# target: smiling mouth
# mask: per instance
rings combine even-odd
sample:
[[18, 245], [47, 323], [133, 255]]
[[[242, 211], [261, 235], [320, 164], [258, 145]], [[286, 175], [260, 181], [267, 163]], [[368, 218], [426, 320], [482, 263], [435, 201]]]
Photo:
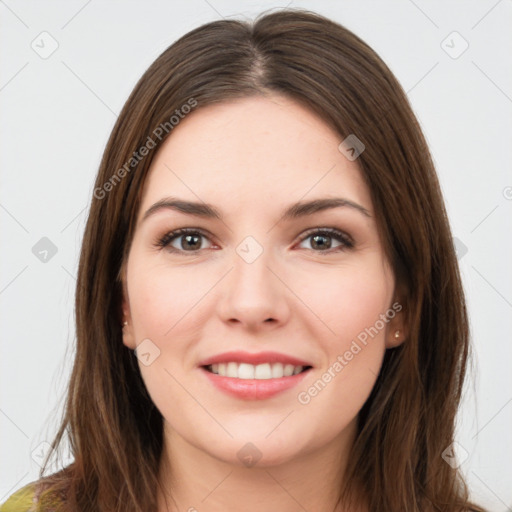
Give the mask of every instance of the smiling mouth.
[[260, 380], [264, 380], [277, 379], [285, 377], [290, 377], [307, 371], [313, 367], [309, 366], [298, 366], [290, 364], [274, 363], [266, 363], [255, 365], [246, 363], [228, 362], [203, 366], [204, 369], [211, 373], [224, 377], [235, 378], [245, 380], [251, 379]]

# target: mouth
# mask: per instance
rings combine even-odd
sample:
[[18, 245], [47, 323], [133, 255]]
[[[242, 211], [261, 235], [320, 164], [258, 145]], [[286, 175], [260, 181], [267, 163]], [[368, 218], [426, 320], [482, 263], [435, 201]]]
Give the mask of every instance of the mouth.
[[312, 366], [306, 366], [289, 364], [285, 364], [277, 362], [271, 363], [265, 363], [254, 365], [247, 363], [240, 363], [232, 362], [219, 363], [201, 366], [208, 372], [219, 376], [243, 380], [263, 380], [280, 379], [294, 376], [306, 372], [312, 368]]
[[265, 351], [254, 353], [243, 351], [231, 351], [212, 356], [200, 362], [198, 366], [207, 382], [222, 392], [242, 400], [264, 400], [282, 394], [284, 400], [292, 398], [286, 391], [290, 391], [306, 378], [314, 369], [307, 359], [302, 359], [294, 355], [272, 351]]
[[256, 365], [245, 363], [227, 362], [200, 366], [201, 371], [209, 383], [222, 392], [241, 400], [249, 401], [269, 399], [297, 386], [303, 381], [312, 370], [313, 366], [296, 366], [291, 364], [275, 363], [263, 363]]

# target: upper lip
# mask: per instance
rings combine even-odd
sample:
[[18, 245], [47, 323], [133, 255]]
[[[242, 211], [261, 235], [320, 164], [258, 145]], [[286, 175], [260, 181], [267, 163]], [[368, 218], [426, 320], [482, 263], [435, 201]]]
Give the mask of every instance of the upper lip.
[[226, 363], [230, 362], [245, 363], [256, 365], [266, 363], [274, 363], [291, 364], [295, 366], [312, 366], [310, 363], [292, 356], [275, 352], [268, 352], [251, 353], [240, 351], [231, 351], [215, 355], [204, 360], [199, 363], [199, 366], [206, 366], [219, 363]]

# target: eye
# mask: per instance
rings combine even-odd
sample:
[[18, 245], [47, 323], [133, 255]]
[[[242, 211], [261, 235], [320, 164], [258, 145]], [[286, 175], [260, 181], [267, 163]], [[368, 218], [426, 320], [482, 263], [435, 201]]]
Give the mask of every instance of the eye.
[[207, 238], [206, 235], [196, 229], [182, 228], [165, 234], [162, 238], [157, 241], [156, 246], [162, 248], [166, 248], [172, 252], [188, 252], [193, 254], [206, 247], [202, 247], [202, 242], [201, 238]]
[[[301, 243], [311, 239], [310, 245], [312, 250], [315, 252], [327, 252], [331, 253], [335, 250], [341, 251], [347, 249], [354, 248], [354, 241], [346, 234], [334, 228], [316, 228], [312, 231], [309, 231], [306, 235], [301, 238]], [[333, 239], [340, 243], [337, 246], [333, 247], [332, 241]]]
[[[301, 244], [311, 239], [309, 251], [329, 253], [349, 249], [354, 247], [354, 243], [350, 236], [339, 230], [334, 228], [314, 228], [301, 237]], [[209, 240], [209, 237], [198, 229], [188, 228], [182, 228], [167, 233], [156, 242], [155, 246], [161, 248], [165, 248], [171, 252], [178, 253], [189, 253], [191, 256], [208, 247], [203, 247], [202, 238]], [[333, 246], [333, 239], [339, 244]]]

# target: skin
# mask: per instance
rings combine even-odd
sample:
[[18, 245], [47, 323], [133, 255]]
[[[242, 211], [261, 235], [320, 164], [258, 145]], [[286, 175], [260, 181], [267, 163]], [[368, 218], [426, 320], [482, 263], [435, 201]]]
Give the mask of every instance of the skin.
[[[405, 337], [402, 314], [398, 312], [308, 404], [301, 404], [296, 395], [312, 386], [350, 346], [363, 330], [375, 324], [397, 299], [394, 274], [385, 256], [375, 221], [370, 194], [357, 164], [337, 150], [342, 138], [313, 113], [287, 97], [274, 95], [246, 98], [198, 109], [180, 122], [154, 158], [144, 190], [133, 242], [123, 269], [124, 290], [123, 311], [127, 324], [123, 330], [123, 344], [132, 349], [148, 338], [161, 352], [148, 366], [138, 363], [149, 394], [164, 417], [164, 448], [160, 470], [159, 511], [245, 511], [278, 510], [282, 512], [335, 510], [348, 452], [355, 436], [357, 415], [372, 390], [386, 350], [401, 343]], [[310, 361], [313, 368], [300, 384], [269, 399], [250, 401], [233, 397], [216, 389], [197, 366], [202, 359], [230, 350], [261, 351], [272, 350]], [[281, 214], [290, 203], [326, 197], [343, 197], [366, 208], [370, 217], [351, 207], [334, 208], [286, 221]], [[206, 219], [163, 208], [143, 220], [144, 213], [156, 202], [169, 196], [212, 204], [222, 213], [224, 219]], [[166, 233], [179, 228], [196, 228], [206, 235], [189, 243], [180, 235], [171, 242], [177, 253], [155, 245]], [[353, 249], [334, 238], [323, 238], [324, 248], [317, 246], [307, 230], [328, 227], [338, 229], [352, 237]], [[235, 250], [250, 235], [263, 247], [262, 255], [249, 264]], [[250, 441], [262, 455], [254, 467], [246, 467], [236, 453]]]

